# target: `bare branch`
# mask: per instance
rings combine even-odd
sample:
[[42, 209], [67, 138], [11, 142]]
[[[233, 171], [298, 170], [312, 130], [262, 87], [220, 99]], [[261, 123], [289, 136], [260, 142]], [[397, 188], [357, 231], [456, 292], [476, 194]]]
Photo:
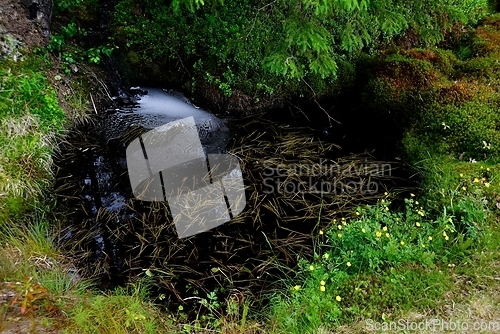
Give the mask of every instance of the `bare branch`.
[[329, 113], [323, 108], [317, 100], [316, 98], [317, 94], [316, 93], [310, 85], [302, 78], [302, 80], [309, 88], [312, 92], [314, 101], [317, 105], [325, 114], [328, 118], [329, 124], [331, 128], [332, 126], [331, 120], [332, 122], [332, 120], [338, 124], [343, 124], [334, 118], [332, 117], [331, 117]]

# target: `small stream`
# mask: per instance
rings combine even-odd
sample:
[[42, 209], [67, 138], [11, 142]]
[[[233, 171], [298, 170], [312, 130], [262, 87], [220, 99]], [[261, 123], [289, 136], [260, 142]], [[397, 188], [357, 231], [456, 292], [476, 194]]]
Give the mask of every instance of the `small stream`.
[[106, 284], [120, 280], [123, 261], [119, 254], [121, 245], [109, 235], [109, 228], [117, 229], [124, 228], [124, 222], [140, 219], [140, 215], [127, 204], [134, 199], [127, 171], [126, 148], [130, 141], [148, 131], [174, 121], [191, 116], [194, 118], [202, 146], [205, 154], [225, 153], [231, 134], [224, 121], [190, 103], [181, 93], [154, 88], [133, 87], [129, 91], [134, 95], [116, 98], [118, 108], [109, 109], [97, 117], [93, 126], [80, 129], [73, 132], [68, 147], [63, 147], [61, 158], [58, 165], [63, 167], [58, 174], [59, 190], [65, 204], [71, 206], [66, 209], [77, 222], [67, 225], [61, 233], [60, 245], [64, 247], [76, 240], [86, 240], [86, 251], [90, 250], [93, 254], [90, 259], [97, 262], [105, 261], [104, 267], [97, 266], [92, 274], [102, 276]]
[[[222, 119], [194, 105], [180, 93], [156, 88], [133, 87], [128, 98], [116, 98], [118, 107], [109, 109], [96, 116], [93, 123], [73, 130], [61, 144], [56, 163], [58, 167], [56, 190], [59, 200], [60, 218], [63, 222], [58, 245], [77, 261], [84, 276], [98, 278], [102, 288], [112, 287], [147, 273], [153, 277], [157, 294], [166, 296], [167, 305], [189, 304], [186, 298], [200, 291], [215, 291], [223, 295], [238, 293], [261, 294], [272, 290], [272, 283], [285, 275], [292, 275], [298, 258], [312, 256], [314, 239], [319, 229], [329, 224], [333, 218], [349, 215], [355, 205], [374, 202], [390, 189], [395, 192], [408, 190], [408, 173], [399, 162], [382, 162], [368, 154], [345, 154], [337, 145], [324, 141], [306, 127], [292, 127], [286, 123], [272, 120], [266, 115], [258, 115], [245, 119]], [[135, 139], [154, 128], [191, 116], [194, 120], [205, 155], [228, 153], [238, 158], [243, 174], [246, 197], [246, 210], [229, 222], [205, 232], [183, 239], [178, 239], [168, 202], [146, 202], [134, 198], [127, 171], [126, 148]], [[325, 169], [321, 174], [311, 172], [317, 167]], [[389, 171], [380, 168], [390, 165]]]

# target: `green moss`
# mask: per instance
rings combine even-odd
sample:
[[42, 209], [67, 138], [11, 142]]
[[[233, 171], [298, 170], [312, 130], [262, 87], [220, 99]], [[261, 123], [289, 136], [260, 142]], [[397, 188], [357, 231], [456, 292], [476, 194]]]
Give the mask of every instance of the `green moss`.
[[471, 101], [459, 106], [455, 105], [432, 105], [422, 111], [420, 122], [407, 133], [404, 144], [408, 154], [414, 158], [422, 158], [422, 153], [427, 151], [458, 157], [481, 159], [497, 156], [500, 152], [500, 134], [496, 128], [500, 121], [498, 109], [486, 104], [476, 101]]
[[463, 45], [471, 51], [472, 56], [460, 61], [450, 50], [430, 49], [417, 49], [401, 50], [379, 56], [362, 93], [363, 99], [372, 112], [391, 114], [405, 133], [403, 141], [403, 152], [411, 162], [426, 158], [430, 154], [443, 154], [458, 158], [487, 159], [497, 156], [500, 152], [500, 136], [498, 132], [500, 97], [500, 93], [497, 88], [500, 81], [500, 16], [496, 15], [484, 20], [478, 28], [470, 33], [471, 38], [465, 38], [471, 45]]
[[396, 51], [389, 54], [383, 54], [377, 57], [374, 63], [370, 64], [371, 68], [367, 82], [361, 94], [364, 104], [368, 105], [372, 111], [381, 114], [391, 114], [404, 129], [417, 121], [419, 111], [426, 105], [435, 98], [435, 91], [451, 85], [450, 77], [454, 75], [455, 71], [454, 66], [459, 62], [452, 52], [438, 49], [410, 49]]
[[469, 77], [483, 81], [500, 80], [500, 58], [486, 57], [481, 57], [479, 58], [475, 58], [465, 61], [459, 68], [460, 74], [464, 77]]
[[457, 59], [453, 52], [449, 50], [445, 50], [437, 48], [426, 49], [422, 49], [416, 48], [417, 49], [404, 50], [400, 53], [408, 58], [417, 60], [425, 62], [431, 65], [434, 70], [438, 70], [443, 75], [448, 76], [452, 76], [454, 72], [454, 67], [457, 63]]
[[127, 55], [128, 63], [129, 61], [131, 65], [136, 65], [141, 62], [140, 58], [136, 52], [132, 51], [130, 51]]
[[485, 159], [497, 156], [500, 152], [500, 136], [497, 126], [500, 122], [498, 111], [500, 96], [499, 92], [495, 89], [500, 81], [500, 60], [493, 57], [476, 57], [457, 63], [457, 81], [450, 77], [447, 84], [438, 84], [420, 94], [425, 102], [419, 109], [417, 121], [411, 126], [405, 139], [405, 146], [409, 157], [421, 156], [422, 150], [446, 155], [478, 159]]

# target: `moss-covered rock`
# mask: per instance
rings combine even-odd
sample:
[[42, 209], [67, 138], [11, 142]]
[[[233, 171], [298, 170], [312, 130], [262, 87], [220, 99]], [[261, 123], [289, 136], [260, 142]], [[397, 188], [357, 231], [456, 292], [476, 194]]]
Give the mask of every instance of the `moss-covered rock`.
[[471, 37], [470, 45], [472, 49], [473, 57], [482, 57], [489, 56], [500, 57], [500, 14], [496, 14], [488, 17], [483, 20], [474, 32]]
[[400, 131], [405, 133], [403, 137], [403, 151], [409, 159], [414, 161], [427, 157], [428, 152], [448, 155], [457, 158], [472, 159], [483, 159], [500, 154], [500, 92], [498, 88], [500, 80], [500, 16], [495, 15], [486, 19], [473, 31], [464, 33], [462, 50], [468, 49], [471, 56], [458, 58], [451, 50], [431, 49], [420, 49], [398, 50], [383, 54], [377, 57], [362, 92], [363, 101], [371, 112], [391, 114], [401, 126]]
[[363, 101], [376, 113], [385, 114], [389, 113], [400, 119], [400, 123], [405, 127], [413, 121], [416, 112], [428, 103], [434, 96], [428, 92], [452, 85], [450, 80], [454, 75], [455, 71], [454, 67], [458, 61], [451, 52], [437, 49], [411, 49], [409, 50], [397, 50], [388, 54], [382, 54], [376, 59], [362, 94]]

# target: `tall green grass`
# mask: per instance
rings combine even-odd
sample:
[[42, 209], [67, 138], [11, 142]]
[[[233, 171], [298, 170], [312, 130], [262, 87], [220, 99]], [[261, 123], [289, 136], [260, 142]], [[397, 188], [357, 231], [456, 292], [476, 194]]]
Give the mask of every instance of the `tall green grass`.
[[[151, 305], [145, 302], [146, 285], [140, 282], [105, 295], [93, 290], [94, 283], [81, 278], [69, 259], [61, 254], [55, 246], [55, 226], [49, 216], [50, 210], [46, 196], [52, 182], [52, 156], [58, 136], [64, 132], [67, 119], [64, 111], [60, 108], [55, 90], [45, 75], [49, 64], [44, 56], [31, 54], [24, 62], [0, 61], [0, 292], [9, 291], [19, 294], [19, 303], [26, 299], [25, 294], [39, 285], [46, 292], [37, 300], [27, 302], [29, 311], [36, 311], [34, 315], [39, 323], [45, 323], [49, 326], [64, 327], [63, 333], [169, 333], [168, 324]], [[0, 328], [6, 315], [16, 311], [8, 302], [0, 306]], [[83, 110], [80, 94], [66, 102], [76, 101]]]
[[54, 144], [55, 136], [62, 131], [65, 120], [64, 113], [58, 104], [56, 93], [44, 75], [45, 64], [43, 58], [34, 55], [22, 62], [0, 61], [0, 148], [0, 213], [0, 221], [4, 222], [8, 219], [18, 217], [24, 212], [31, 210], [37, 205], [39, 196], [50, 183], [51, 177], [51, 157]]

